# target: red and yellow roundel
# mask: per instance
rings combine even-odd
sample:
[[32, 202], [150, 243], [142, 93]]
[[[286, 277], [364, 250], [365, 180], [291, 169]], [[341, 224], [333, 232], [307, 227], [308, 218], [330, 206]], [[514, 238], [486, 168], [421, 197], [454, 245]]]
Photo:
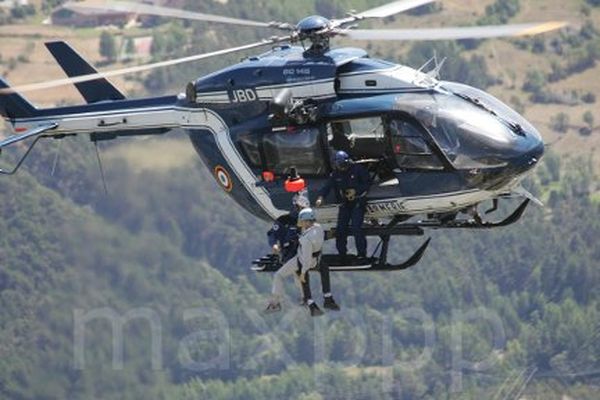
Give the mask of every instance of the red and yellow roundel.
[[214, 172], [216, 179], [219, 184], [226, 192], [230, 192], [232, 190], [233, 186], [233, 182], [230, 175], [225, 168], [219, 165], [214, 168]]

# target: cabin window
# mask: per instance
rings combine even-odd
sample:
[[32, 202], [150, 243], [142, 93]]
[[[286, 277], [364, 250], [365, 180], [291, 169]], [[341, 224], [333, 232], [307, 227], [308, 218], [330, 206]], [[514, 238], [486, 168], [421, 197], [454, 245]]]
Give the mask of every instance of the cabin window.
[[330, 148], [335, 151], [343, 150], [350, 154], [353, 159], [381, 158], [385, 153], [385, 133], [383, 121], [381, 117], [368, 117], [370, 118], [351, 119], [331, 122], [328, 127], [328, 137]]
[[298, 173], [302, 175], [324, 175], [328, 173], [323, 145], [319, 129], [315, 127], [298, 127], [284, 131], [268, 133], [263, 136], [263, 145], [266, 167], [278, 175], [288, 174], [291, 167], [295, 167]]
[[442, 163], [432, 150], [430, 146], [424, 138], [420, 131], [419, 127], [408, 121], [397, 119], [389, 120], [388, 126], [394, 157], [399, 168], [415, 169], [440, 170], [444, 168]]
[[262, 169], [262, 165], [260, 151], [260, 135], [248, 132], [240, 135], [238, 139], [238, 144], [242, 151], [242, 154], [245, 160], [252, 169]]

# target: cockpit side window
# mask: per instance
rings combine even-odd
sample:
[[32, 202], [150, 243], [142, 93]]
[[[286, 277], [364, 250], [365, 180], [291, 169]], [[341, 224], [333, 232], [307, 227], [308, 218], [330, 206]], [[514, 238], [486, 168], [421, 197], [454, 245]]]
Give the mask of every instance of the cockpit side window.
[[418, 126], [412, 122], [397, 118], [388, 120], [387, 127], [389, 131], [392, 148], [397, 165], [401, 168], [412, 169], [438, 170], [445, 169], [441, 161], [433, 151], [423, 136]]
[[334, 151], [341, 150], [345, 151], [352, 156], [353, 159], [379, 159], [385, 152], [385, 133], [383, 119], [379, 116], [335, 121], [331, 122], [328, 126], [328, 139], [330, 148]]

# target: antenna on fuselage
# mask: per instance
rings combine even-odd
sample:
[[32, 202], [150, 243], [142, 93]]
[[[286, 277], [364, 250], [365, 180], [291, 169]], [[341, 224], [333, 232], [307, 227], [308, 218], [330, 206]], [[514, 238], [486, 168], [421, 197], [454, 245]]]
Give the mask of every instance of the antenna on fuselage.
[[435, 58], [435, 56], [427, 60], [427, 61], [416, 71], [420, 73], [421, 72], [433, 62]]
[[427, 76], [435, 79], [439, 79], [440, 73], [448, 57], [444, 57], [440, 62], [438, 62], [437, 51], [434, 50], [433, 56], [420, 67], [417, 71], [420, 73], [424, 73], [424, 70], [432, 63], [434, 64], [434, 68], [431, 70], [425, 73]]
[[52, 166], [51, 172], [51, 176], [54, 176], [56, 171], [61, 153], [61, 147], [62, 141], [60, 140], [59, 139], [58, 143]]
[[101, 158], [97, 140], [93, 140], [96, 156], [99, 168], [100, 175], [103, 185], [104, 190], [106, 195], [108, 196], [108, 190], [103, 166]]
[[445, 56], [438, 64], [437, 56], [435, 59], [435, 68], [427, 73], [428, 76], [433, 78], [435, 79], [439, 79], [441, 70], [445, 63], [447, 59]]

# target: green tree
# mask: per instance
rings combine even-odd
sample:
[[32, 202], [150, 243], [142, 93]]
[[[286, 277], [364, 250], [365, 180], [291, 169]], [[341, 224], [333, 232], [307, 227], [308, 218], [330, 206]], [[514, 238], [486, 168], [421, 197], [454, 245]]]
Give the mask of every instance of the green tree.
[[12, 8], [11, 11], [11, 16], [16, 19], [23, 19], [27, 17], [35, 14], [36, 10], [34, 5], [30, 4], [26, 5], [18, 5]]
[[506, 24], [511, 17], [515, 16], [519, 12], [520, 8], [520, 4], [519, 0], [497, 0], [492, 4], [486, 7], [486, 15], [478, 22], [483, 25], [488, 24]]
[[588, 125], [590, 129], [593, 129], [594, 125], [594, 116], [592, 112], [590, 111], [586, 111], [583, 115], [583, 121]]
[[125, 44], [125, 55], [128, 60], [133, 59], [136, 53], [136, 49], [135, 44], [133, 38], [127, 38]]
[[100, 37], [100, 53], [108, 62], [112, 62], [116, 61], [117, 57], [117, 49], [116, 42], [112, 34], [107, 31], [103, 31]]
[[560, 179], [561, 159], [557, 154], [553, 152], [549, 152], [544, 158], [544, 163], [553, 182], [558, 182]]

